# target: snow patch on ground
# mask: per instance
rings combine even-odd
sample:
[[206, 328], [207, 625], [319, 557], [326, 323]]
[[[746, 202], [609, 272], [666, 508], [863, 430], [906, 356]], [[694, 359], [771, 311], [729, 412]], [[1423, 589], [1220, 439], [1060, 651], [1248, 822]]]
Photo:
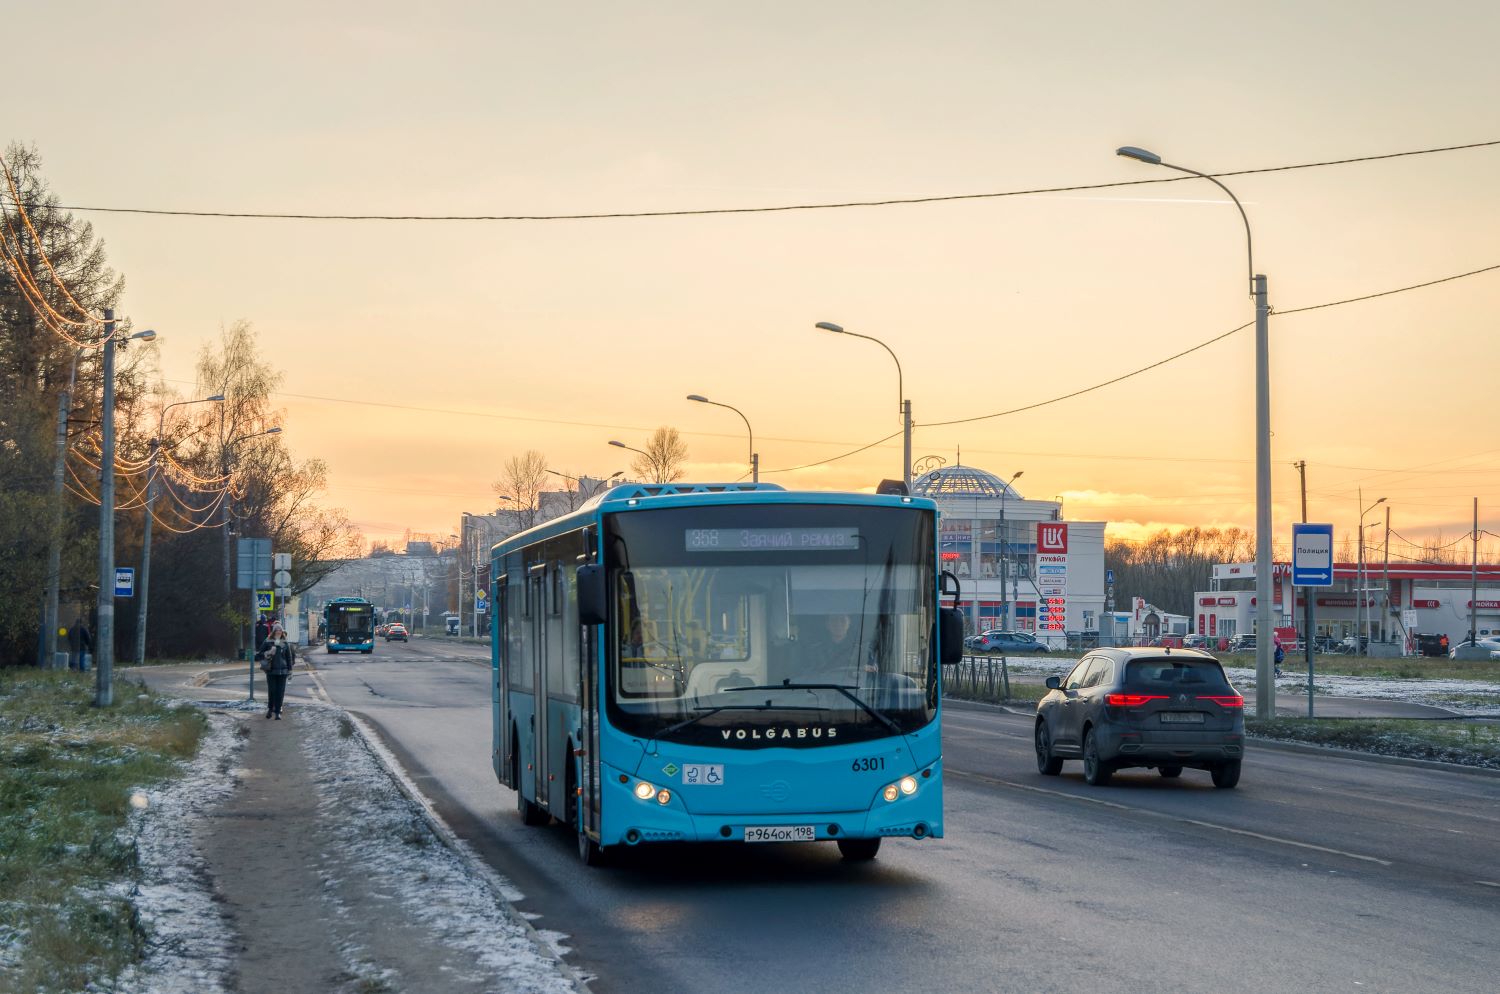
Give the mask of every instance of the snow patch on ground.
[[[1397, 679], [1317, 674], [1316, 693], [1330, 696], [1389, 700], [1442, 707], [1466, 716], [1500, 716], [1500, 685], [1475, 680]], [[1006, 660], [1011, 674], [1065, 675], [1076, 662], [1077, 658], [1013, 657]], [[1237, 688], [1243, 691], [1256, 685], [1256, 674], [1254, 668], [1225, 666], [1225, 672]], [[1283, 666], [1287, 675], [1276, 681], [1278, 689], [1306, 693], [1306, 673]], [[1471, 699], [1471, 697], [1496, 696], [1495, 703]]]
[[[340, 735], [340, 724], [351, 720], [334, 708], [307, 708], [301, 712], [308, 733], [302, 744], [320, 795], [320, 805], [346, 828], [338, 837], [343, 856], [368, 870], [367, 887], [398, 902], [412, 920], [423, 923], [450, 947], [465, 953], [485, 975], [503, 982], [503, 991], [542, 994], [570, 994], [576, 989], [560, 964], [540, 950], [526, 925], [503, 904], [515, 889], [500, 885], [501, 878], [486, 879], [487, 870], [477, 858], [449, 847], [463, 847], [459, 839], [435, 837], [418, 809], [371, 750], [383, 748], [359, 735]], [[349, 949], [351, 971], [361, 975], [358, 949]], [[388, 755], [384, 760], [392, 771], [399, 769]], [[550, 942], [559, 949], [562, 935]]]
[[213, 899], [213, 888], [204, 862], [193, 846], [193, 825], [235, 790], [239, 779], [230, 773], [244, 740], [233, 733], [239, 719], [232, 713], [240, 708], [219, 706], [208, 714], [208, 726], [196, 758], [186, 765], [183, 778], [139, 791], [122, 834], [138, 851], [140, 882], [128, 892], [149, 938], [144, 960], [126, 970], [112, 989], [160, 994], [217, 994], [224, 991], [223, 979], [233, 968], [233, 934]]

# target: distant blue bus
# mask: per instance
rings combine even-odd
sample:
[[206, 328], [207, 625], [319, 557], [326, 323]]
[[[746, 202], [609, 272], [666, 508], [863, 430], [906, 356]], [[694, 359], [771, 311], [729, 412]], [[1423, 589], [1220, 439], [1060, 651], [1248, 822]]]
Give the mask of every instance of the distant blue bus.
[[370, 654], [375, 645], [374, 626], [375, 613], [373, 605], [366, 599], [358, 597], [340, 597], [329, 600], [324, 609], [325, 639], [325, 651], [332, 654], [342, 651], [359, 651], [365, 654]]
[[555, 817], [576, 834], [580, 858], [593, 865], [621, 846], [674, 841], [835, 841], [846, 859], [873, 859], [884, 837], [929, 838], [943, 835], [939, 661], [957, 661], [962, 651], [961, 619], [952, 608], [939, 608], [936, 504], [924, 498], [787, 491], [771, 484], [617, 485], [574, 512], [505, 540], [492, 548], [493, 767], [500, 782], [514, 790], [523, 822], [538, 826]]

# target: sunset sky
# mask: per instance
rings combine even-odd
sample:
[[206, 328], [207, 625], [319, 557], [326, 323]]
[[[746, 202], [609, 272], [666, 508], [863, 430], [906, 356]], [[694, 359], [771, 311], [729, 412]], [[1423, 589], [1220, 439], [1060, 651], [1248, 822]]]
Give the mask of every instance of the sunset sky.
[[[604, 476], [629, 464], [610, 438], [640, 446], [657, 425], [677, 426], [690, 447], [690, 478], [732, 480], [747, 472], [744, 426], [734, 412], [685, 401], [692, 392], [739, 407], [753, 424], [764, 479], [793, 488], [866, 488], [900, 473], [900, 441], [797, 472], [899, 430], [896, 367], [878, 345], [814, 330], [824, 320], [879, 338], [899, 356], [917, 427], [913, 451], [1022, 478], [1023, 496], [1064, 499], [1067, 518], [1108, 521], [1115, 536], [1182, 524], [1254, 526], [1253, 330], [1249, 329], [1129, 380], [1021, 414], [944, 425], [1056, 398], [1159, 361], [1251, 321], [1244, 229], [1233, 205], [1207, 180], [900, 206], [706, 216], [505, 222], [313, 221], [88, 214], [128, 284], [121, 311], [157, 333], [165, 385], [188, 396], [198, 350], [241, 318], [286, 377], [278, 400], [292, 452], [330, 464], [329, 504], [346, 508], [370, 539], [456, 530], [460, 512], [493, 509], [490, 485], [509, 456], [537, 448], [558, 471]], [[1204, 172], [1228, 172], [1500, 140], [1500, 6], [1488, 2], [980, 3], [265, 3], [239, 7], [142, 1], [16, 5], [5, 17], [10, 98], [0, 140], [36, 144], [47, 180], [64, 205], [274, 213], [526, 215], [711, 209], [1027, 190], [1176, 176], [1113, 154], [1128, 143]], [[1500, 270], [1380, 299], [1271, 319], [1274, 490], [1277, 537], [1300, 515], [1295, 460], [1308, 461], [1310, 517], [1353, 530], [1358, 498], [1389, 497], [1393, 528], [1408, 539], [1464, 537], [1478, 496], [1481, 527], [1500, 533], [1500, 442], [1494, 398], [1500, 366]], [[1500, 146], [1224, 179], [1246, 207], [1273, 308], [1286, 312], [1500, 265]]]

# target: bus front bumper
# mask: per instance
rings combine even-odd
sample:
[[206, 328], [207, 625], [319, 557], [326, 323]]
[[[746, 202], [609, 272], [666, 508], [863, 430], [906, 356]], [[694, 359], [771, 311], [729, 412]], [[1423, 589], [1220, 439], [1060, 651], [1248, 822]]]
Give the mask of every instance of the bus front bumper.
[[[632, 776], [623, 784], [618, 775], [608, 775], [603, 786], [601, 846], [632, 845], [648, 842], [835, 841], [839, 839], [901, 837], [917, 839], [940, 838], [943, 834], [941, 783], [935, 766], [934, 776], [921, 783], [915, 794], [887, 802], [878, 792], [871, 806], [865, 810], [802, 812], [790, 811], [696, 814], [688, 810], [671, 785], [650, 784], [655, 790], [642, 798], [635, 790], [644, 781]], [[658, 799], [663, 790], [670, 795], [664, 804]]]

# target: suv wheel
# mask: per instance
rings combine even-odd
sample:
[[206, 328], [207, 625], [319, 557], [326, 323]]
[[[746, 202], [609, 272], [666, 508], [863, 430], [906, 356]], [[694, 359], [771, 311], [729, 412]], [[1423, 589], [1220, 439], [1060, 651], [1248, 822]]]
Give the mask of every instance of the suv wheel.
[[1089, 729], [1085, 735], [1083, 750], [1084, 776], [1086, 782], [1092, 786], [1104, 786], [1108, 784], [1113, 772], [1113, 768], [1099, 757], [1097, 737], [1093, 729]]
[[1044, 721], [1038, 721], [1035, 730], [1035, 742], [1037, 766], [1039, 774], [1047, 776], [1055, 776], [1060, 773], [1063, 765], [1063, 760], [1052, 755], [1050, 736]]
[[1212, 781], [1215, 788], [1224, 789], [1233, 789], [1239, 781], [1241, 770], [1241, 760], [1236, 759], [1226, 762], [1215, 767], [1211, 771]]
[[1179, 765], [1158, 766], [1158, 772], [1162, 778], [1172, 779], [1180, 777], [1183, 771], [1183, 767]]

